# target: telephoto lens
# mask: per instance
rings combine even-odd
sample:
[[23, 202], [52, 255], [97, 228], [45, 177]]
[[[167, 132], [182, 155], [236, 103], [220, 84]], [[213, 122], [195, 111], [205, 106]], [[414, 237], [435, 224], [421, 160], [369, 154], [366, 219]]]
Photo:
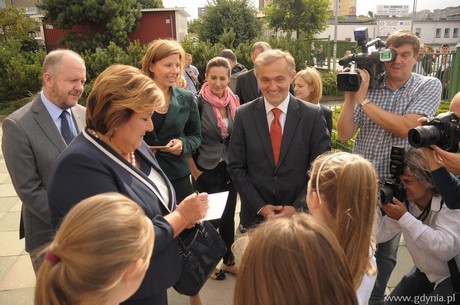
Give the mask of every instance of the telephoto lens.
[[409, 130], [408, 137], [409, 142], [411, 146], [417, 148], [426, 147], [431, 145], [435, 145], [441, 140], [442, 136], [442, 132], [434, 125], [427, 126], [420, 126]]

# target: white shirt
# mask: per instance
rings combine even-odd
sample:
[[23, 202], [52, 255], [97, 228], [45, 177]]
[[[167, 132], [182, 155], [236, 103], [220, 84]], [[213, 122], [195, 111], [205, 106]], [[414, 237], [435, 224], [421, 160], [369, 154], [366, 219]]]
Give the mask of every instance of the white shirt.
[[274, 117], [272, 110], [273, 108], [277, 108], [281, 110], [280, 117], [279, 115], [279, 120], [281, 127], [283, 133], [284, 131], [284, 127], [286, 119], [289, 102], [290, 98], [290, 94], [288, 93], [286, 98], [276, 107], [272, 106], [266, 99], [264, 96], [264, 102], [266, 111], [267, 119], [269, 130], [273, 119]]
[[[377, 274], [372, 275], [364, 274], [364, 275], [360, 284], [356, 292], [359, 305], [367, 305], [368, 303], [376, 281]], [[371, 262], [373, 266], [377, 269], [376, 260], [374, 256], [371, 257]], [[373, 252], [371, 248], [371, 252], [373, 256]]]
[[77, 129], [74, 122], [72, 113], [70, 109], [65, 109], [67, 110], [62, 109], [46, 98], [42, 90], [40, 93], [40, 97], [44, 105], [51, 117], [56, 126], [59, 131], [61, 130], [61, 120], [60, 116], [62, 112], [62, 111], [66, 111], [70, 114], [68, 121], [70, 129], [74, 136], [78, 135]]
[[415, 203], [409, 203], [409, 211], [412, 213], [407, 212], [397, 221], [386, 216], [382, 217], [380, 211], [374, 226], [374, 231], [376, 242], [381, 243], [389, 240], [402, 230], [406, 245], [416, 267], [421, 271], [425, 273], [430, 282], [438, 284], [450, 276], [450, 274], [447, 263], [451, 258], [456, 257], [456, 262], [460, 267], [460, 210], [450, 210], [445, 204], [441, 204], [442, 200], [441, 196], [433, 196], [429, 214], [424, 222], [416, 219], [422, 212]]

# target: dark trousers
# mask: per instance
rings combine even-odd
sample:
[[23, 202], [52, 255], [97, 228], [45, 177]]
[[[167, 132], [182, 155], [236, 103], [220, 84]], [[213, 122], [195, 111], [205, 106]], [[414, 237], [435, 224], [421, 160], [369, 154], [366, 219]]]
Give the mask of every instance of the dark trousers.
[[178, 204], [188, 196], [194, 192], [194, 190], [190, 180], [190, 176], [189, 175], [184, 177], [173, 180], [171, 180], [171, 184], [172, 184], [175, 190], [176, 195], [177, 203]]
[[453, 292], [452, 283], [450, 278], [445, 279], [434, 288], [435, 285], [429, 281], [425, 274], [415, 267], [405, 275], [392, 292], [386, 299], [385, 305], [421, 304], [428, 304], [432, 305], [445, 304], [453, 304], [454, 299], [448, 299], [453, 297]]
[[224, 264], [229, 265], [234, 265], [234, 257], [231, 248], [234, 241], [235, 223], [234, 219], [235, 213], [237, 194], [236, 190], [226, 168], [225, 162], [220, 162], [217, 167], [211, 170], [208, 170], [198, 167], [203, 173], [199, 176], [197, 180], [193, 179], [193, 184], [196, 190], [200, 192], [206, 192], [210, 194], [220, 192], [229, 191], [229, 193], [224, 211], [220, 220], [210, 221], [214, 226], [219, 229], [219, 233], [226, 244], [228, 248], [228, 250], [223, 259]]

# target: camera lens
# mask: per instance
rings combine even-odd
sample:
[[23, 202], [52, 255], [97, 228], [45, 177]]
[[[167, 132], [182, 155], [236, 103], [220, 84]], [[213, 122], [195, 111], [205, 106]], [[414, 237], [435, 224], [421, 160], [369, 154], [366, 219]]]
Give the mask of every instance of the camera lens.
[[387, 185], [383, 185], [380, 189], [380, 203], [383, 204], [391, 203], [394, 196], [393, 188], [391, 186]]
[[361, 79], [359, 74], [351, 72], [346, 72], [344, 73], [339, 73], [337, 76], [337, 82], [338, 90], [343, 91], [358, 91], [361, 83]]
[[423, 126], [414, 128], [409, 130], [408, 137], [409, 142], [412, 147], [420, 148], [421, 147], [426, 147], [430, 145], [436, 144], [440, 141], [442, 137], [442, 133], [437, 127], [433, 125]]

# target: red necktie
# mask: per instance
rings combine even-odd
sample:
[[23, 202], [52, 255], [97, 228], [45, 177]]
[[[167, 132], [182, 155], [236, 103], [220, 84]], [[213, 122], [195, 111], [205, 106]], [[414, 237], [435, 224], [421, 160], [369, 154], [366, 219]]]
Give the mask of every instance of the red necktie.
[[279, 117], [281, 112], [281, 110], [277, 108], [273, 108], [272, 110], [274, 117], [271, 123], [270, 131], [270, 135], [271, 139], [273, 153], [275, 166], [278, 164], [279, 157], [281, 145], [282, 136], [282, 132], [281, 125], [279, 121]]

